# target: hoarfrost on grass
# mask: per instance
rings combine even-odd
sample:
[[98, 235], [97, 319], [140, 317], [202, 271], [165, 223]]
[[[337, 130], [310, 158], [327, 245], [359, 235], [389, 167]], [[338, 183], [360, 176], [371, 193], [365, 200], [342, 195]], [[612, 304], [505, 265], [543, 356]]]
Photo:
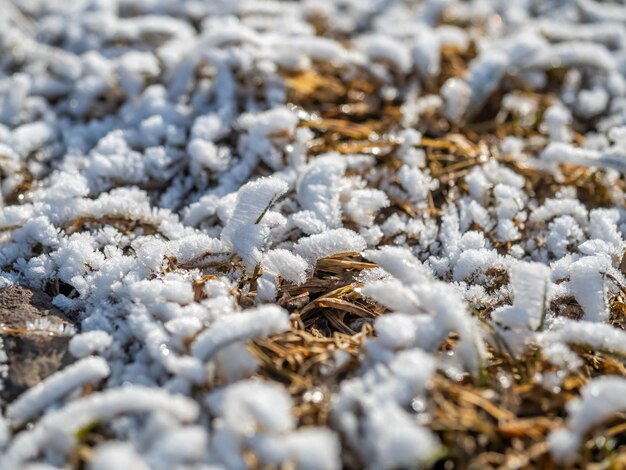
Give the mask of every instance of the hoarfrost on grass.
[[[68, 466], [81, 431], [97, 422], [108, 438], [93, 449], [92, 468], [246, 467], [243, 447], [262, 465], [333, 469], [350, 464], [382, 469], [426, 464], [439, 448], [437, 434], [428, 429], [427, 388], [437, 370], [452, 378], [478, 379], [493, 330], [515, 355], [539, 345], [557, 373], [537, 378], [545, 387], [559, 386], [563, 375], [581, 367], [573, 346], [581, 345], [620, 356], [626, 354], [624, 332], [612, 325], [610, 303], [623, 294], [626, 217], [622, 179], [626, 168], [625, 13], [620, 6], [588, 0], [545, 3], [472, 1], [386, 2], [171, 2], [159, 0], [148, 2], [83, 2], [50, 6], [39, 2], [3, 3], [0, 24], [0, 286], [23, 285], [53, 293], [53, 303], [77, 324], [63, 327], [45, 319], [26, 323], [26, 333], [72, 336], [68, 348], [77, 361], [8, 403], [0, 424], [0, 467]], [[320, 259], [347, 253], [377, 264], [350, 279], [356, 297], [390, 311], [350, 324], [372, 323], [376, 336], [365, 338], [359, 365], [329, 393], [330, 417], [327, 427], [298, 427], [292, 415], [295, 403], [285, 386], [258, 380], [259, 361], [248, 347], [250, 341], [291, 334], [301, 324], [284, 309], [315, 300], [318, 277], [354, 261]], [[573, 461], [589, 430], [623, 408], [620, 380], [601, 377], [590, 382], [570, 408], [568, 422], [548, 439], [555, 459]], [[533, 132], [505, 136], [494, 145], [477, 130], [478, 144], [465, 138], [467, 127], [492, 116], [498, 128], [520, 127]], [[551, 306], [562, 301], [581, 306], [582, 320], [561, 319]], [[0, 378], [6, 377], [10, 360], [0, 341]], [[536, 193], [529, 190], [537, 176], [551, 182]], [[482, 329], [473, 312], [489, 310]], [[207, 407], [198, 407], [198, 389], [206, 396]], [[441, 344], [453, 337], [450, 351], [440, 353]], [[290, 300], [290, 292], [308, 293]]]

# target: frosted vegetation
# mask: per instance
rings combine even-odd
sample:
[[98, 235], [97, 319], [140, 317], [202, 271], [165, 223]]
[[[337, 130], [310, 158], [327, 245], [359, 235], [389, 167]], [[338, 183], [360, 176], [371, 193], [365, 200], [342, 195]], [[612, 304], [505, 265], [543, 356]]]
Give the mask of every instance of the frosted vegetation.
[[[293, 466], [304, 469], [428, 467], [446, 450], [431, 422], [435, 380], [480, 384], [496, 354], [515, 360], [539, 353], [552, 368], [536, 371], [534, 385], [560, 391], [569, 375], [582, 372], [581, 348], [626, 358], [626, 334], [614, 304], [624, 305], [626, 208], [623, 190], [626, 167], [626, 8], [617, 3], [587, 1], [319, 0], [296, 2], [262, 1], [0, 0], [0, 288], [17, 284], [52, 292], [54, 305], [77, 320], [76, 331], [53, 331], [73, 336], [68, 347], [76, 361], [0, 408], [0, 468], [72, 468], [81, 457], [91, 469], [201, 469]], [[303, 399], [279, 377], [265, 373], [250, 344], [299, 330], [314, 301], [321, 307], [338, 305], [361, 318], [350, 326], [361, 342], [357, 354], [331, 349], [321, 374], [332, 378], [324, 391], [308, 390], [304, 401], [325, 400], [327, 417], [312, 424], [295, 418]], [[558, 463], [577, 463], [584, 442], [597, 427], [626, 413], [624, 365], [609, 377], [590, 377], [547, 436], [546, 454]], [[354, 303], [333, 296], [294, 305], [288, 293], [319, 289], [317, 265], [348, 252], [361, 268], [347, 282]], [[374, 84], [349, 106], [377, 104], [396, 112], [351, 124], [325, 115], [333, 89], [358, 80]], [[471, 125], [492, 119], [504, 129], [470, 143]], [[301, 99], [316, 82], [335, 77], [320, 101]], [[441, 141], [448, 147], [445, 172], [429, 152]], [[466, 71], [450, 74], [449, 51], [466, 59]], [[100, 434], [86, 458], [78, 451], [93, 428]], [[364, 126], [393, 122], [363, 138]], [[7, 359], [0, 340], [0, 375]], [[345, 137], [338, 143], [324, 137], [334, 132]]]

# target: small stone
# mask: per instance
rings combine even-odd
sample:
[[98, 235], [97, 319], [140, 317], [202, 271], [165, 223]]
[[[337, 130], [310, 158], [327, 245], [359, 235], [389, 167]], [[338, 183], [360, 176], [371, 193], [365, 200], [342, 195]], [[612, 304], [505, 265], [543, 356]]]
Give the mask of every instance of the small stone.
[[[53, 306], [51, 297], [42, 291], [14, 285], [0, 290], [0, 336], [7, 358], [5, 375], [1, 377], [0, 400], [10, 402], [27, 389], [37, 384], [47, 377], [71, 363], [74, 359], [67, 349], [71, 336], [59, 332], [74, 326], [69, 318]], [[48, 330], [28, 327], [42, 320], [59, 327]]]

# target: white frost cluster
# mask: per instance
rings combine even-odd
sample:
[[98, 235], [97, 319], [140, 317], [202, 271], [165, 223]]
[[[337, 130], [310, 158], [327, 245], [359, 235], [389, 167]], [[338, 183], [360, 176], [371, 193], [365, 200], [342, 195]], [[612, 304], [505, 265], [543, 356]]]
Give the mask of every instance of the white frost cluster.
[[621, 377], [602, 377], [593, 380], [583, 388], [580, 399], [573, 400], [567, 404], [568, 416], [566, 427], [553, 431], [549, 437], [550, 450], [557, 461], [564, 463], [572, 462], [582, 442], [582, 437], [595, 426], [618, 413], [626, 411], [626, 380]]
[[239, 469], [248, 468], [241, 455], [236, 454], [231, 450], [243, 447], [250, 448], [264, 465], [278, 465], [290, 463], [298, 468], [307, 469], [333, 470], [339, 468], [339, 455], [340, 449], [337, 436], [328, 430], [312, 427], [295, 430], [295, 421], [291, 412], [293, 405], [291, 398], [284, 388], [275, 384], [252, 381], [243, 381], [231, 387], [221, 396], [207, 398], [210, 408], [215, 408], [224, 421], [217, 427], [214, 441], [216, 454], [223, 459], [226, 468]]

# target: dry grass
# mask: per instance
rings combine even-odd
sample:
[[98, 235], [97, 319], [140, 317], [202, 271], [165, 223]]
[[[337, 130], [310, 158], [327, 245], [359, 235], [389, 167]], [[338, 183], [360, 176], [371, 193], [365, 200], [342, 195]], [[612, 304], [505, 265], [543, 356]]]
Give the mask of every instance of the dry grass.
[[74, 220], [67, 222], [63, 225], [63, 229], [68, 236], [77, 232], [97, 230], [105, 226], [109, 226], [114, 228], [126, 235], [134, 235], [139, 230], [142, 235], [149, 235], [158, 233], [158, 227], [151, 222], [139, 220], [131, 216], [117, 215], [105, 215], [98, 218], [90, 216], [80, 217]]
[[[537, 382], [539, 372], [557, 372], [538, 349], [519, 358], [503, 350], [491, 349], [479, 380], [437, 374], [429, 387], [427, 403], [414, 403], [418, 418], [438, 435], [447, 451], [432, 461], [432, 468], [483, 469], [554, 468], [546, 442], [547, 433], [563, 423], [566, 405], [593, 376], [610, 375], [626, 376], [625, 359], [579, 346], [575, 350], [584, 363], [583, 369], [566, 377], [558, 389], [547, 387]], [[352, 252], [320, 260], [310, 280], [299, 286], [281, 284], [278, 303], [292, 313], [290, 331], [251, 342], [249, 348], [261, 365], [260, 376], [286, 384], [296, 403], [294, 411], [300, 425], [328, 425], [330, 398], [341, 382], [359, 367], [364, 340], [373, 335], [372, 320], [385, 313], [384, 308], [361, 297], [356, 279], [361, 271], [376, 267]], [[313, 130], [315, 137], [309, 149], [312, 154], [334, 151], [344, 154], [363, 153], [375, 156], [379, 165], [397, 169], [400, 164], [395, 133], [401, 117], [399, 103], [381, 98], [380, 83], [363, 71], [355, 76], [322, 62], [314, 70], [285, 76], [290, 103], [307, 114], [300, 124]], [[421, 143], [432, 176], [439, 180], [439, 189], [431, 194], [428, 215], [438, 217], [442, 206], [467, 189], [463, 179], [472, 168], [485, 162], [485, 155], [492, 156], [525, 178], [527, 194], [541, 201], [554, 195], [563, 183], [576, 185], [587, 207], [609, 206], [611, 200], [600, 174], [581, 167], [563, 166], [564, 182], [558, 182], [551, 176], [528, 167], [497, 152], [497, 144], [506, 135], [539, 136], [537, 126], [525, 127], [513, 119], [497, 119], [501, 96], [496, 93], [473, 121], [456, 128], [435, 115], [425, 117], [426, 132]], [[597, 427], [587, 438], [575, 468], [626, 469], [626, 415]], [[109, 225], [125, 233], [157, 233], [157, 228], [146, 222], [111, 215], [98, 220], [86, 216], [65, 225], [67, 234]], [[195, 301], [202, 300], [204, 283], [219, 273], [241, 267], [238, 259], [219, 260], [203, 259], [185, 266], [168, 257], [163, 272], [181, 269], [199, 268], [209, 272], [194, 282]], [[447, 49], [443, 51], [442, 73], [438, 80], [427, 84], [426, 91], [435, 93], [447, 78], [463, 74], [474, 52], [463, 53]], [[572, 298], [559, 298], [549, 308], [556, 314], [579, 319], [581, 308]], [[102, 431], [95, 426], [80, 438], [89, 445], [80, 446], [75, 457], [77, 465], [88, 460], [92, 441], [102, 440]], [[611, 299], [612, 324], [626, 328], [626, 294]], [[255, 297], [254, 276], [242, 280], [240, 285], [253, 288], [237, 291], [240, 304], [248, 307]], [[397, 212], [416, 217], [421, 210], [404, 201], [393, 201], [385, 216]], [[491, 272], [492, 289], [509, 282], [505, 272]], [[30, 188], [30, 178], [25, 174], [23, 187], [15, 188], [15, 199]], [[540, 115], [550, 103], [550, 95], [537, 97]], [[505, 253], [509, 247], [498, 243], [488, 232], [483, 231], [497, 249]], [[482, 319], [491, 313], [487, 309], [473, 312]], [[626, 190], [623, 177], [616, 183]], [[254, 456], [249, 455], [249, 464], [254, 467]]]
[[[554, 468], [546, 441], [549, 432], [562, 424], [566, 415], [565, 404], [579, 394], [581, 388], [592, 378], [604, 375], [618, 375], [626, 377], [624, 358], [578, 346], [573, 348], [585, 364], [579, 372], [569, 374], [558, 388], [552, 388], [537, 382], [539, 374], [559, 371], [548, 362], [539, 349], [534, 349], [522, 357], [512, 357], [505, 348], [489, 350], [488, 360], [479, 379], [451, 377], [438, 373], [430, 385], [427, 401], [415, 405], [419, 419], [439, 436], [446, 450], [432, 462], [433, 468], [481, 469]], [[284, 286], [281, 304], [293, 312], [290, 331], [251, 343], [249, 348], [261, 363], [260, 376], [285, 383], [297, 403], [294, 411], [301, 425], [328, 425], [330, 392], [336, 391], [341, 381], [357, 369], [363, 341], [374, 332], [368, 320], [360, 323], [360, 330], [355, 330], [355, 321], [372, 319], [385, 312], [380, 306], [364, 301], [358, 293], [354, 279], [357, 272], [373, 267], [353, 256], [341, 255], [320, 261], [313, 279], [303, 286]], [[576, 468], [622, 468], [626, 454], [626, 415], [605, 423], [588, 436]], [[614, 299], [613, 308], [622, 314], [623, 299]], [[482, 316], [487, 313], [476, 311], [476, 315]], [[553, 310], [562, 306], [553, 304]], [[342, 352], [338, 362], [337, 351]]]
[[[566, 405], [590, 379], [603, 375], [626, 375], [625, 359], [582, 347], [574, 347], [585, 366], [564, 378], [560, 387], [552, 388], [536, 382], [541, 373], [557, 372], [538, 349], [516, 358], [504, 348], [491, 348], [480, 378], [450, 377], [438, 372], [430, 385], [426, 402], [413, 403], [418, 419], [439, 436], [446, 452], [433, 458], [432, 468], [483, 469], [554, 468], [546, 440], [548, 433], [564, 423]], [[281, 284], [278, 303], [291, 313], [290, 331], [250, 342], [249, 349], [260, 363], [259, 376], [284, 383], [295, 400], [294, 412], [300, 425], [329, 425], [330, 398], [342, 381], [358, 369], [364, 341], [374, 334], [373, 320], [386, 312], [384, 308], [360, 296], [357, 274], [375, 266], [354, 253], [345, 253], [320, 260], [311, 278], [302, 285]], [[300, 125], [312, 129], [316, 137], [309, 148], [312, 154], [334, 151], [344, 154], [363, 153], [377, 157], [378, 165], [396, 169], [401, 165], [395, 134], [400, 118], [399, 104], [380, 98], [380, 84], [363, 72], [358, 78], [345, 78], [345, 71], [320, 63], [316, 70], [286, 77], [291, 103], [306, 114]], [[600, 174], [575, 166], [562, 166], [565, 181], [558, 182], [551, 176], [498, 153], [498, 142], [506, 135], [540, 136], [536, 126], [527, 129], [512, 119], [501, 120], [497, 115], [501, 97], [496, 94], [473, 121], [454, 128], [435, 115], [425, 117], [427, 130], [421, 143], [431, 175], [439, 180], [439, 188], [430, 195], [427, 215], [438, 218], [441, 207], [467, 189], [463, 178], [490, 155], [525, 178], [527, 194], [541, 201], [554, 195], [564, 183], [577, 186], [587, 207], [610, 206], [611, 200]], [[595, 429], [584, 444], [576, 468], [626, 469], [626, 416], [621, 416]], [[236, 257], [214, 259], [208, 256], [183, 265], [173, 258], [165, 259], [163, 271], [198, 268], [207, 273], [193, 283], [196, 302], [203, 299], [203, 284], [220, 273], [241, 269], [241, 261]], [[70, 222], [64, 228], [68, 234], [110, 225], [125, 233], [157, 233], [157, 228], [146, 222], [113, 216], [97, 220], [87, 217]], [[463, 73], [472, 51], [463, 56], [452, 50], [444, 50], [442, 78], [426, 86], [434, 93], [446, 78]], [[254, 304], [257, 273], [242, 279], [235, 293], [242, 307]], [[553, 300], [550, 310], [558, 315], [580, 319], [581, 309], [572, 297]], [[626, 328], [626, 291], [611, 299], [612, 324]], [[88, 461], [92, 440], [103, 438], [97, 427], [86, 431], [75, 457], [77, 463]], [[416, 218], [422, 210], [402, 200], [392, 200], [392, 206], [384, 211], [385, 218], [397, 211]], [[490, 292], [509, 282], [506, 272], [494, 269], [486, 273], [489, 280], [485, 286]], [[476, 225], [502, 254], [511, 247], [500, 243], [487, 231]], [[472, 312], [480, 318], [488, 318], [494, 305]], [[551, 101], [549, 96], [537, 97], [541, 114]], [[254, 454], [245, 456], [251, 467], [257, 466]], [[440, 346], [445, 349], [456, 340], [453, 336]], [[617, 184], [626, 189], [623, 178]]]
[[[416, 403], [417, 416], [438, 435], [445, 447], [445, 453], [433, 459], [432, 468], [484, 469], [555, 468], [545, 439], [550, 431], [563, 424], [567, 402], [579, 395], [581, 387], [594, 377], [605, 375], [626, 375], [623, 358], [581, 347], [574, 347], [584, 364], [581, 370], [565, 377], [560, 387], [552, 388], [536, 382], [541, 373], [558, 372], [537, 348], [520, 358], [502, 350], [491, 349], [479, 381], [465, 375], [461, 380], [439, 373], [431, 383], [427, 403]], [[280, 303], [292, 312], [291, 331], [251, 343], [250, 348], [262, 365], [261, 375], [287, 384], [297, 403], [295, 411], [301, 425], [328, 424], [330, 392], [336, 391], [341, 381], [357, 368], [363, 341], [373, 333], [372, 320], [386, 311], [380, 306], [366, 301], [359, 295], [356, 277], [361, 270], [375, 267], [352, 253], [320, 260], [312, 278], [302, 286], [282, 285]], [[534, 126], [527, 128], [512, 118], [497, 117], [502, 95], [495, 94], [476, 118], [460, 127], [452, 127], [436, 115], [428, 117], [426, 133], [421, 143], [431, 174], [439, 180], [441, 187], [430, 196], [429, 215], [437, 217], [441, 206], [467, 189], [462, 179], [472, 167], [484, 163], [486, 155], [492, 156], [525, 178], [527, 194], [542, 201], [554, 195], [564, 183], [576, 186], [587, 207], [604, 207], [612, 203], [600, 175], [585, 168], [564, 165], [562, 169], [566, 181], [557, 182], [551, 175], [527, 167], [497, 151], [498, 142], [507, 135], [527, 137], [540, 135], [537, 127], [543, 112], [552, 100], [550, 95], [536, 96], [540, 110]], [[365, 75], [363, 79], [344, 79], [342, 71], [320, 63], [315, 71], [287, 77], [290, 101], [309, 115], [300, 124], [312, 129], [317, 137], [311, 145], [311, 152], [367, 153], [376, 156], [380, 164], [396, 168], [401, 163], [395, 152], [399, 144], [393, 135], [400, 118], [398, 104], [380, 99], [378, 83]], [[626, 416], [621, 416], [598, 427], [588, 436], [574, 468], [626, 468]], [[444, 50], [442, 78], [427, 85], [427, 90], [434, 93], [448, 77], [462, 75], [472, 54], [472, 49], [463, 55], [453, 50]], [[575, 318], [580, 316], [580, 307], [571, 297], [554, 300], [550, 308], [554, 313]], [[626, 299], [623, 294], [611, 300], [613, 325], [623, 328], [626, 324]], [[397, 210], [415, 218], [420, 210], [402, 201], [393, 201], [385, 217]], [[493, 289], [509, 281], [505, 273], [493, 271]], [[484, 231], [498, 250], [505, 253], [508, 249]], [[473, 312], [482, 319], [490, 314], [486, 310]], [[626, 189], [623, 177], [616, 183]], [[339, 350], [343, 361], [336, 360]]]

